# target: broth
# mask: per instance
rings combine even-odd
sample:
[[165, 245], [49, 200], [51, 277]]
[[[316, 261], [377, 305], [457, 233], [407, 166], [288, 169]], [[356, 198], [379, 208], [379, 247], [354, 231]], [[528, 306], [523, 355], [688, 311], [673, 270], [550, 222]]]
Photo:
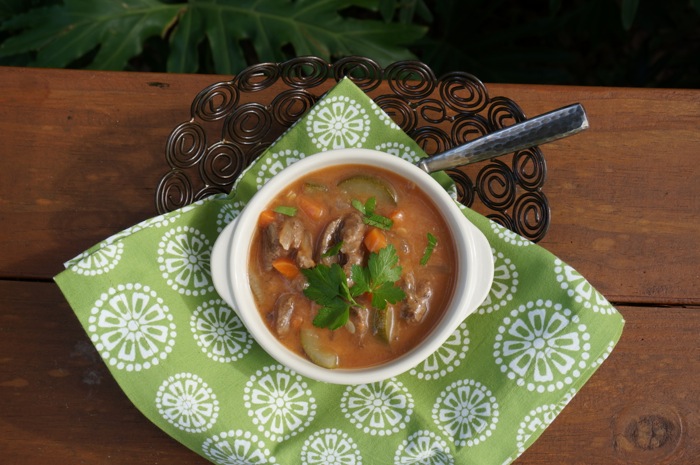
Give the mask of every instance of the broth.
[[[289, 349], [327, 368], [363, 368], [385, 363], [407, 352], [420, 343], [440, 320], [452, 296], [457, 268], [454, 241], [442, 216], [428, 196], [412, 182], [388, 171], [368, 166], [350, 164], [316, 171], [291, 184], [278, 195], [261, 215], [249, 257], [249, 279], [258, 310], [272, 334]], [[353, 278], [353, 266], [369, 270], [369, 257], [389, 256], [392, 248], [401, 268], [400, 279], [385, 285], [399, 288], [405, 297], [394, 303], [388, 302], [385, 311], [373, 306], [372, 298], [380, 295], [380, 290], [355, 296], [349, 311], [348, 322], [337, 329], [319, 328], [314, 322], [322, 305], [305, 294], [311, 287], [309, 273], [326, 277], [331, 267], [342, 268], [349, 289], [358, 284]], [[384, 223], [376, 225], [377, 216], [394, 222], [387, 230]], [[438, 241], [430, 252], [429, 234]]]

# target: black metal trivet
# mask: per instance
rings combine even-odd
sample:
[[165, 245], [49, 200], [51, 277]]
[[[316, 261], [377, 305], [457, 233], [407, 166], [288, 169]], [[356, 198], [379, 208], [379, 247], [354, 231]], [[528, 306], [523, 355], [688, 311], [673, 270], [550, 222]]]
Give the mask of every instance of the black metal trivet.
[[[233, 183], [246, 167], [313, 106], [315, 102], [337, 82], [347, 76], [366, 93], [430, 156], [525, 119], [523, 112], [515, 102], [505, 97], [490, 97], [481, 80], [465, 72], [452, 72], [437, 78], [426, 64], [414, 61], [397, 62], [383, 69], [371, 59], [360, 57], [345, 58], [333, 64], [314, 57], [301, 57], [282, 63], [267, 63], [250, 66], [233, 79], [208, 86], [197, 95], [191, 105], [191, 119], [177, 126], [168, 137], [165, 156], [170, 170], [161, 178], [156, 191], [156, 206], [158, 213], [172, 211], [214, 193], [229, 192]], [[546, 176], [546, 164], [539, 147], [533, 147], [504, 157], [447, 172], [456, 183], [460, 202], [536, 243], [544, 237], [549, 227], [550, 213], [548, 201], [542, 190]], [[260, 93], [268, 88], [274, 92]]]

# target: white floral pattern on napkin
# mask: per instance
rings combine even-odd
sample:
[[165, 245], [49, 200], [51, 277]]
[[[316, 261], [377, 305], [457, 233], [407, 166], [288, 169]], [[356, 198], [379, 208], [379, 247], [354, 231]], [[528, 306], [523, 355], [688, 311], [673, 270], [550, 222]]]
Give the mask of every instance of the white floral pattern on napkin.
[[[495, 280], [487, 299], [432, 356], [403, 375], [380, 383], [351, 386], [330, 385], [309, 380], [276, 363], [253, 341], [236, 314], [214, 291], [208, 266], [212, 246], [221, 230], [241, 212], [249, 198], [274, 174], [311, 153], [347, 146], [373, 148], [413, 161], [425, 155], [418, 145], [404, 133], [351, 81], [343, 80], [242, 174], [230, 195], [216, 195], [177, 211], [145, 221], [106, 240], [65, 264], [67, 269], [55, 278], [96, 348], [120, 386], [144, 415], [180, 442], [215, 464], [414, 464], [451, 465], [457, 463], [508, 464], [536, 440], [611, 352], [625, 324], [618, 312], [576, 271], [542, 248], [462, 206], [463, 213], [487, 236], [494, 252]], [[435, 176], [454, 197], [456, 191], [446, 174]]]

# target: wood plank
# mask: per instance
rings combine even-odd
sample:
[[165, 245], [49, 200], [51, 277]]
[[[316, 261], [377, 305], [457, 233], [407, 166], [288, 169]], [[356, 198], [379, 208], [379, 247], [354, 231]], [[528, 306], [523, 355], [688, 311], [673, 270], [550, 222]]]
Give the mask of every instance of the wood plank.
[[700, 279], [698, 235], [700, 231], [700, 184], [697, 180], [700, 173], [700, 90], [582, 88], [578, 87], [554, 88], [534, 86], [522, 93], [517, 86], [490, 86], [496, 92], [512, 96], [532, 115], [551, 110], [553, 92], [563, 104], [581, 102], [586, 109], [592, 127], [584, 133], [542, 147], [548, 163], [548, 178], [544, 188], [552, 208], [552, 226], [541, 244], [579, 271], [612, 301], [669, 304], [700, 304]]
[[700, 396], [700, 345], [697, 340], [700, 329], [700, 308], [662, 307], [619, 307], [626, 320], [626, 325], [620, 341], [610, 356], [537, 442], [515, 462], [520, 465], [542, 465], [556, 463], [600, 465], [693, 464], [700, 456], [700, 437], [696, 433], [700, 425], [700, 413], [697, 400]]
[[1, 463], [9, 465], [43, 465], [49, 460], [59, 464], [194, 464], [207, 462], [173, 440], [147, 420], [130, 402], [111, 376], [56, 285], [49, 283], [31, 283], [0, 281], [0, 451]]
[[[54, 284], [0, 281], [0, 413], [0, 454], [6, 464], [43, 465], [50, 456], [55, 463], [124, 464], [203, 464], [207, 462], [165, 435], [140, 414], [118, 387]], [[656, 307], [621, 307], [627, 324], [619, 344], [605, 363], [543, 435], [516, 463], [526, 465], [559, 463], [612, 464], [687, 464], [700, 455], [700, 413], [696, 407], [700, 394], [700, 355], [697, 336], [700, 331], [700, 308]]]
[[[0, 72], [0, 133], [14, 135], [2, 146], [0, 212], [3, 229], [0, 238], [0, 277], [48, 279], [62, 269], [60, 264], [102, 239], [154, 214], [154, 189], [165, 170], [164, 150], [167, 136], [176, 125], [188, 119], [191, 101], [200, 89], [224, 78], [215, 76], [149, 74], [3, 68]], [[697, 181], [700, 139], [700, 91], [540, 86], [487, 85], [491, 95], [506, 95], [517, 102], [531, 116], [578, 100], [588, 109], [592, 127], [588, 132], [544, 147], [550, 174], [544, 190], [552, 204], [552, 223], [543, 245], [586, 276], [600, 290], [615, 303], [700, 304], [697, 233], [700, 228], [700, 185]]]
[[167, 170], [164, 154], [167, 137], [172, 129], [189, 118], [190, 103], [198, 91], [221, 78], [198, 76], [188, 78], [160, 75], [4, 68], [0, 73], [0, 133], [13, 135], [1, 148], [0, 217], [3, 227], [0, 243], [0, 276], [40, 278], [49, 278], [61, 270], [61, 264], [106, 237], [155, 214], [154, 191], [159, 179]]

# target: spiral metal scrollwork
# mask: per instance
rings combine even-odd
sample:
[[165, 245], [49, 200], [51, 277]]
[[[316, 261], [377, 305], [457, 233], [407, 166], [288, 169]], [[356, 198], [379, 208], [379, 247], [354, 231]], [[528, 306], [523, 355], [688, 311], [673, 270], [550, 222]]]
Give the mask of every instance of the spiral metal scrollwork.
[[499, 160], [494, 160], [481, 169], [477, 177], [476, 183], [480, 199], [488, 208], [498, 211], [503, 211], [512, 205], [516, 197], [516, 183], [514, 175], [508, 166], [503, 162]]
[[419, 100], [430, 96], [433, 92], [437, 81], [433, 72], [427, 65], [419, 62], [398, 62], [387, 67], [385, 73], [386, 79], [390, 87], [394, 93], [400, 95], [409, 100]]
[[[195, 96], [191, 108], [191, 119], [177, 126], [166, 141], [165, 156], [169, 171], [161, 179], [156, 189], [156, 208], [159, 213], [171, 211], [212, 194], [229, 191], [235, 179], [287, 129], [302, 117], [335, 82], [347, 77], [370, 96], [429, 156], [526, 119], [518, 104], [506, 97], [490, 97], [483, 83], [473, 75], [463, 72], [450, 73], [438, 78], [426, 64], [415, 61], [396, 62], [383, 69], [373, 60], [361, 57], [342, 58], [332, 65], [317, 57], [300, 57], [281, 63], [263, 63], [249, 67], [232, 79], [210, 85]], [[447, 172], [455, 182], [459, 201], [507, 228], [535, 241], [544, 237], [549, 226], [550, 214], [547, 198], [542, 191], [546, 176], [546, 164], [540, 148], [534, 147], [465, 169], [455, 169]], [[275, 92], [261, 92], [274, 86]]]
[[475, 189], [474, 184], [470, 177], [463, 171], [456, 169], [446, 170], [446, 172], [452, 179], [455, 183], [457, 190], [457, 200], [465, 206], [470, 207], [473, 205], [475, 197]]
[[224, 138], [239, 144], [248, 145], [257, 143], [263, 140], [268, 135], [273, 121], [273, 117], [265, 106], [257, 103], [248, 103], [240, 106], [231, 113], [225, 121], [224, 128]]
[[487, 90], [481, 81], [471, 74], [460, 72], [454, 72], [443, 76], [440, 81], [439, 91], [441, 99], [448, 107], [455, 111], [470, 114], [474, 114], [481, 111], [485, 108], [489, 101]]
[[545, 195], [541, 192], [528, 192], [518, 198], [513, 207], [512, 217], [514, 230], [521, 235], [535, 242], [539, 241], [545, 236], [549, 222], [550, 214], [549, 206]]
[[302, 58], [296, 58], [282, 64], [281, 67], [281, 73], [283, 81], [289, 86], [294, 88], [307, 89], [316, 87], [324, 83], [328, 76], [329, 68], [327, 63], [323, 59], [312, 57], [306, 57]]
[[404, 132], [409, 133], [415, 129], [418, 119], [416, 114], [411, 107], [405, 100], [398, 96], [392, 95], [383, 95], [376, 98], [375, 102], [383, 111], [389, 115], [392, 119]]
[[487, 218], [500, 225], [515, 232], [516, 232], [516, 228], [512, 217], [504, 213], [500, 212], [495, 212], [486, 215]]
[[179, 170], [170, 170], [160, 181], [156, 190], [156, 207], [158, 212], [169, 212], [188, 205], [194, 200], [192, 185], [186, 174]]
[[237, 145], [225, 142], [219, 142], [210, 147], [199, 166], [202, 179], [210, 186], [226, 187], [232, 185], [233, 183], [247, 165], [245, 155]]
[[237, 105], [239, 95], [237, 89], [229, 82], [221, 82], [212, 85], [200, 92], [194, 100], [192, 104], [191, 111], [192, 115], [206, 122], [215, 121], [224, 117]]
[[488, 111], [488, 119], [490, 124], [495, 130], [503, 128], [524, 120], [525, 117], [518, 105], [510, 99], [503, 97], [495, 97], [491, 99], [491, 104]]
[[516, 152], [513, 157], [513, 171], [519, 185], [525, 190], [532, 191], [542, 188], [544, 184], [546, 175], [546, 162], [540, 150], [536, 146], [528, 149]]
[[451, 138], [454, 145], [462, 145], [470, 141], [474, 140], [491, 132], [488, 121], [482, 115], [467, 115], [463, 116], [460, 116], [454, 119], [451, 131]]
[[196, 165], [201, 159], [206, 150], [207, 141], [205, 132], [201, 125], [190, 121], [180, 125], [173, 130], [166, 146], [166, 159], [169, 165], [174, 168], [187, 168]]
[[414, 106], [421, 118], [430, 124], [438, 125], [448, 119], [447, 109], [441, 101], [434, 99], [425, 99], [414, 104]]
[[274, 63], [264, 63], [249, 67], [239, 74], [232, 84], [236, 85], [241, 93], [252, 93], [261, 91], [268, 88], [276, 83], [280, 76], [280, 69], [278, 65]]
[[383, 71], [377, 63], [370, 59], [354, 57], [347, 57], [336, 62], [333, 67], [335, 80], [338, 81], [345, 77], [350, 78], [359, 88], [368, 93], [379, 87], [382, 81]]
[[428, 155], [432, 155], [443, 152], [452, 146], [449, 135], [445, 131], [438, 127], [428, 126], [424, 126], [408, 133]]
[[276, 122], [286, 127], [289, 127], [311, 108], [316, 101], [316, 99], [312, 94], [305, 90], [297, 89], [291, 89], [281, 92], [272, 102], [272, 110], [273, 116]]

